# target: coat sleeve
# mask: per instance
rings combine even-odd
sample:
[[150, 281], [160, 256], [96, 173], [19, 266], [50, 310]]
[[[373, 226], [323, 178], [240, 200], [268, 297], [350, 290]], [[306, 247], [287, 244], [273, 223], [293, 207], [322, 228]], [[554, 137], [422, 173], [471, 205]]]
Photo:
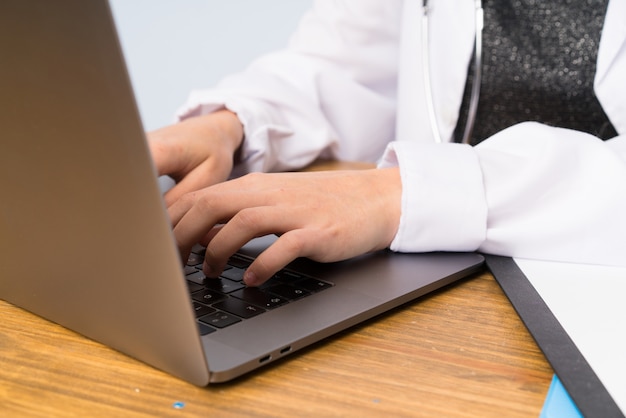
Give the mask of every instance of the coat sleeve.
[[626, 265], [626, 134], [604, 142], [588, 134], [527, 121], [504, 130], [473, 148], [457, 144], [438, 144], [391, 143], [385, 154], [381, 166], [400, 165], [403, 184], [402, 219], [391, 249], [398, 251], [475, 251], [526, 258], [608, 265]]
[[225, 107], [237, 113], [244, 126], [245, 137], [242, 163], [235, 168], [235, 175], [251, 171], [282, 171], [301, 167], [321, 156], [347, 160], [376, 161], [394, 135], [398, 52], [401, 0], [347, 0], [339, 1], [319, 0], [303, 18], [286, 49], [262, 57], [254, 62], [243, 72], [226, 78], [214, 89], [194, 92], [179, 113], [180, 119], [209, 112]]

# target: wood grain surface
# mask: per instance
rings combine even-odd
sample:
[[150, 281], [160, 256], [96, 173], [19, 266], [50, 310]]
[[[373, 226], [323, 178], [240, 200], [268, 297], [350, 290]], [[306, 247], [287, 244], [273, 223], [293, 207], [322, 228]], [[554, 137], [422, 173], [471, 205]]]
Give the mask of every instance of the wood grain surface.
[[230, 383], [201, 388], [186, 383], [0, 300], [0, 415], [8, 417], [154, 417], [158, 416], [273, 417], [333, 416], [454, 417], [538, 417], [552, 376], [552, 370], [490, 274], [483, 272], [292, 355], [280, 362]]

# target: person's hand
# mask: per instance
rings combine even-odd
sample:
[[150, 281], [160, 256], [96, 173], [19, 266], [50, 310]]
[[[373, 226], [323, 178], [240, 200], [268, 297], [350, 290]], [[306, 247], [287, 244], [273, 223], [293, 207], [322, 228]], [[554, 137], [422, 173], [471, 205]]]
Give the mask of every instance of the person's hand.
[[222, 110], [217, 112], [187, 119], [179, 123], [148, 133], [149, 146], [159, 175], [168, 175], [176, 181], [176, 185], [165, 194], [164, 198], [167, 206], [173, 204], [178, 198], [186, 193], [226, 180], [232, 171], [235, 152], [241, 144], [243, 137], [243, 128], [236, 115], [228, 110]]
[[184, 260], [197, 242], [207, 246], [204, 271], [208, 277], [217, 277], [224, 268], [229, 257], [250, 240], [257, 237], [275, 233], [280, 237], [250, 265], [244, 275], [245, 283], [252, 286], [261, 284], [290, 262], [299, 257], [307, 257], [320, 262], [338, 261], [388, 247], [396, 233], [400, 217], [401, 195], [401, 179], [397, 168], [382, 169], [296, 173], [252, 174], [184, 195], [169, 208], [175, 236]]

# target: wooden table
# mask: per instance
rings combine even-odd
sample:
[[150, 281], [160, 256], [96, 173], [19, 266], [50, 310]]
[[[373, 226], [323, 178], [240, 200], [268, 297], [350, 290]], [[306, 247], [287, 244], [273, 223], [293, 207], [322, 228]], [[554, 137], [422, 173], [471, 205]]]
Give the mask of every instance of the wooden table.
[[322, 342], [266, 368], [230, 383], [201, 388], [193, 386], [0, 300], [0, 416], [13, 417], [305, 417], [363, 416], [412, 417], [537, 417], [542, 407], [553, 372], [492, 276], [485, 272], [471, 277]]

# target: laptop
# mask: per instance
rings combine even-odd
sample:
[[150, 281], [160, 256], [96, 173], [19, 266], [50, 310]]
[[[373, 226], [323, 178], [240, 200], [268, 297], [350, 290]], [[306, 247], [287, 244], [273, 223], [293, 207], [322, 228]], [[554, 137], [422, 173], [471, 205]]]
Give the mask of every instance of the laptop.
[[0, 298], [199, 386], [227, 381], [292, 354], [302, 348], [469, 275], [482, 268], [483, 256], [471, 253], [400, 254], [383, 251], [337, 263], [321, 264], [299, 259], [261, 289], [247, 289], [237, 278], [251, 258], [273, 241], [271, 236], [254, 240], [240, 251], [219, 281], [204, 280], [194, 266], [203, 251], [196, 251], [188, 265], [182, 262], [173, 237], [108, 3], [104, 0], [61, 0], [53, 2], [29, 0], [3, 0], [0, 4], [0, 126], [2, 130], [0, 164]]

